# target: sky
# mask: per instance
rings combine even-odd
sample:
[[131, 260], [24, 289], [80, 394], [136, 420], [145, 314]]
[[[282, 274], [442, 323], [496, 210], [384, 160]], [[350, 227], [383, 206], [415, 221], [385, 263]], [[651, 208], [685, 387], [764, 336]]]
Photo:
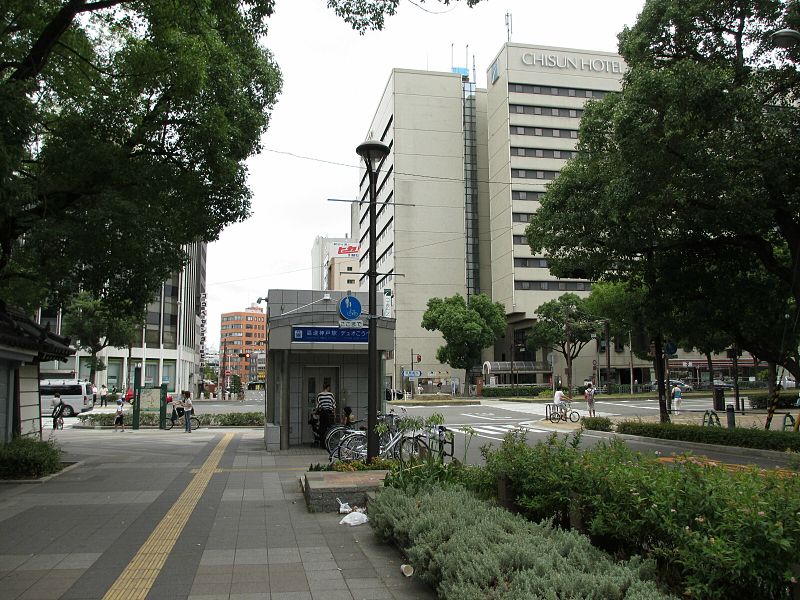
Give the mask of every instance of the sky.
[[470, 9], [463, 0], [447, 6], [432, 0], [423, 3], [401, 0], [396, 16], [387, 18], [384, 30], [359, 35], [327, 8], [326, 0], [276, 0], [276, 12], [268, 21], [269, 31], [263, 45], [271, 51], [282, 72], [283, 86], [262, 142], [262, 152], [248, 160], [249, 185], [253, 193], [250, 219], [228, 226], [216, 241], [209, 244], [207, 266], [207, 344], [218, 348], [221, 313], [243, 310], [272, 289], [310, 289], [312, 285], [311, 250], [316, 236], [343, 237], [350, 233], [349, 204], [326, 200], [356, 198], [359, 159], [354, 150], [368, 135], [368, 128], [393, 67], [447, 72], [453, 67], [476, 67], [477, 86], [486, 88], [486, 70], [508, 38], [505, 15], [512, 14], [512, 42], [599, 51], [617, 51], [617, 33], [635, 22], [645, 0], [616, 0], [607, 3], [594, 0], [484, 0]]

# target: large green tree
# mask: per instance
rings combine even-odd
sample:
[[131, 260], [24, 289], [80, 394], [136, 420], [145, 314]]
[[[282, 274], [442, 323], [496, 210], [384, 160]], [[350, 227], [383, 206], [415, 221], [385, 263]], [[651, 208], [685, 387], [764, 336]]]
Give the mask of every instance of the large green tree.
[[428, 300], [427, 309], [423, 316], [422, 327], [431, 331], [437, 330], [441, 332], [446, 344], [437, 349], [436, 358], [440, 363], [447, 364], [456, 369], [464, 369], [468, 371], [473, 367], [480, 364], [482, 350], [493, 345], [497, 339], [503, 336], [506, 327], [505, 308], [500, 302], [493, 302], [485, 293], [471, 296], [468, 303], [461, 294], [443, 298], [432, 298]]
[[75, 340], [78, 347], [90, 353], [90, 381], [94, 384], [96, 371], [106, 368], [97, 357], [98, 353], [107, 346], [116, 347], [130, 346], [141, 332], [144, 319], [143, 307], [130, 307], [129, 314], [123, 316], [113, 310], [100, 299], [93, 297], [90, 293], [83, 291], [72, 297], [64, 312], [62, 330], [64, 334]]
[[[621, 32], [619, 49], [629, 68], [623, 79], [622, 91], [587, 105], [580, 131], [577, 158], [569, 162], [549, 189], [527, 232], [534, 250], [547, 249], [556, 274], [587, 276], [593, 280], [626, 281], [644, 291], [653, 339], [671, 335], [680, 340], [679, 331], [700, 319], [710, 320], [709, 336], [719, 329], [765, 359], [772, 356], [791, 371], [800, 369], [796, 359], [796, 328], [765, 340], [744, 318], [768, 323], [770, 332], [787, 321], [796, 322], [800, 285], [800, 146], [796, 142], [800, 128], [800, 113], [795, 104], [800, 84], [796, 62], [800, 49], [775, 50], [769, 34], [784, 25], [799, 26], [796, 3], [788, 5], [776, 0], [648, 0], [634, 26]], [[735, 302], [751, 302], [746, 310], [736, 309]], [[755, 305], [764, 296], [770, 301]]]

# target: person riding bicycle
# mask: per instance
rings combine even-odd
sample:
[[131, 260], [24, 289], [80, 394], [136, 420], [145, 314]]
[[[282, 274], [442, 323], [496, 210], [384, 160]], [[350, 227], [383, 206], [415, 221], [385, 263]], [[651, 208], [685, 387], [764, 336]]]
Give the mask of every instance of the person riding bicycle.
[[558, 386], [554, 395], [554, 403], [561, 414], [565, 416], [568, 407], [568, 403], [572, 399], [562, 390], [561, 386]]
[[178, 419], [184, 415], [184, 409], [180, 400], [172, 401], [172, 410], [170, 418], [172, 422], [173, 428]]
[[53, 430], [58, 429], [59, 425], [59, 422], [62, 422], [63, 414], [65, 409], [65, 405], [63, 401], [60, 396], [60, 393], [56, 392], [51, 402], [52, 410], [51, 414], [53, 421]]

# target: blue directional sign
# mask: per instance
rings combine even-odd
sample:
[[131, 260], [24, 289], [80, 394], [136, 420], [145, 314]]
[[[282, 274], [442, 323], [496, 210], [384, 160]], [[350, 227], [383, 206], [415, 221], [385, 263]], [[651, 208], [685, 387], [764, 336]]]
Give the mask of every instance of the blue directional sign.
[[343, 319], [350, 320], [356, 319], [361, 315], [362, 309], [360, 301], [354, 296], [349, 295], [341, 298], [339, 305], [339, 312]]
[[422, 371], [418, 370], [404, 370], [402, 371], [402, 375], [403, 377], [414, 378], [418, 378], [422, 376]]
[[323, 326], [292, 326], [292, 342], [297, 343], [368, 343], [368, 328], [343, 328]]

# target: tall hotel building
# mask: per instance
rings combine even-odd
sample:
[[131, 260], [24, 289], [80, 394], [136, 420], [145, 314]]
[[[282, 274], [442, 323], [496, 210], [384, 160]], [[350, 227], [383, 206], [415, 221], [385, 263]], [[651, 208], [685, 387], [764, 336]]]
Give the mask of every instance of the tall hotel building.
[[[506, 337], [485, 353], [486, 361], [525, 361], [527, 371], [521, 381], [547, 382], [551, 373], [563, 374], [563, 367], [551, 366], [544, 351], [530, 352], [523, 347], [526, 331], [534, 321], [536, 307], [567, 292], [589, 294], [590, 282], [574, 279], [559, 279], [550, 274], [545, 256], [532, 256], [524, 234], [529, 217], [538, 209], [541, 195], [576, 149], [579, 124], [585, 102], [619, 89], [626, 65], [617, 54], [506, 43], [487, 69], [487, 90], [477, 89], [467, 70], [450, 73], [393, 69], [368, 131], [367, 139], [380, 139], [392, 149], [381, 167], [378, 183], [377, 222], [378, 291], [390, 289], [394, 297], [391, 315], [397, 319], [395, 349], [386, 366], [396, 388], [401, 382], [401, 368], [409, 369], [412, 356], [421, 355], [421, 363], [413, 366], [431, 380], [457, 378], [463, 383], [465, 372], [454, 372], [434, 359], [436, 350], [443, 342], [439, 333], [426, 331], [420, 325], [428, 298], [485, 293], [506, 307], [508, 327]], [[369, 210], [366, 202], [353, 205], [352, 229], [360, 244], [360, 272], [367, 272]], [[621, 382], [629, 379], [629, 355], [617, 347], [610, 361], [619, 368]], [[592, 375], [595, 347], [575, 363], [575, 377]], [[368, 181], [362, 168], [359, 192], [362, 200], [368, 200]], [[367, 276], [360, 276], [360, 290], [367, 290]], [[640, 382], [650, 374], [638, 373]]]

